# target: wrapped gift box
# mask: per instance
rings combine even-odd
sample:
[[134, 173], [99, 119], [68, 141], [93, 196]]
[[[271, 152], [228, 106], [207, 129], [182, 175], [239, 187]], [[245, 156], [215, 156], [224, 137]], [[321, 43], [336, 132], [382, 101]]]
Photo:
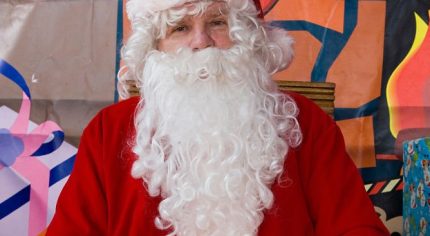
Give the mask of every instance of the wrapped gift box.
[[[51, 150], [43, 150], [37, 155], [17, 158], [12, 164], [8, 165], [1, 163], [0, 168], [0, 235], [14, 235], [18, 236], [25, 235], [36, 235], [48, 225], [52, 218], [59, 193], [62, 189], [72, 169], [77, 149], [61, 139], [61, 145]], [[0, 132], [3, 136], [19, 116], [17, 113], [5, 106], [0, 106]], [[38, 125], [30, 121], [28, 129], [28, 132], [35, 130]], [[3, 161], [8, 160], [3, 157], [8, 153], [0, 152]], [[51, 139], [55, 138], [55, 135], [50, 135]], [[44, 144], [49, 143], [48, 139]]]
[[403, 204], [403, 235], [407, 236], [408, 235], [414, 236], [429, 235], [430, 233], [429, 225], [430, 219], [430, 160], [430, 137], [429, 137], [406, 141], [403, 144], [403, 175], [404, 181]]

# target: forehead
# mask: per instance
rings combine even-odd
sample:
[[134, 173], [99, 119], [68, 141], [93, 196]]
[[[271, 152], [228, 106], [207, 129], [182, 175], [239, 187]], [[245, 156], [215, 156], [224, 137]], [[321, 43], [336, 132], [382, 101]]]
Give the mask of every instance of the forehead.
[[226, 15], [228, 11], [228, 6], [226, 2], [224, 1], [193, 1], [185, 3], [177, 8], [187, 11], [187, 15], [199, 15], [203, 16], [214, 17], [222, 15]]

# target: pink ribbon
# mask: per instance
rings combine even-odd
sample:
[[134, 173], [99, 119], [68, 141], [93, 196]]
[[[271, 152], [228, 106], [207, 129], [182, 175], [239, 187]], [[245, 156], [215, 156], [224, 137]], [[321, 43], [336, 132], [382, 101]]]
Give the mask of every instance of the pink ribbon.
[[[31, 101], [27, 95], [23, 92], [23, 98], [20, 110], [16, 119], [10, 129], [10, 134], [22, 141], [23, 145], [23, 150], [16, 158], [15, 162], [10, 167], [14, 169], [18, 172], [25, 178], [30, 181], [30, 206], [28, 235], [36, 235], [45, 229], [47, 222], [47, 210], [50, 169], [37, 158], [31, 156], [35, 151], [39, 149], [42, 145], [54, 131], [61, 131], [61, 128], [55, 123], [51, 121], [44, 122], [28, 133], [31, 103]], [[0, 170], [5, 167], [1, 164], [0, 165]]]

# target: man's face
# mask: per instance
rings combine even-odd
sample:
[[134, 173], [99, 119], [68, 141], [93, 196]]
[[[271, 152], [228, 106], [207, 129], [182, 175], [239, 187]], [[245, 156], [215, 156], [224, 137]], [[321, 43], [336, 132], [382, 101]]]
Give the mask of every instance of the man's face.
[[[203, 14], [193, 15], [188, 15], [173, 26], [169, 26], [166, 33], [166, 37], [158, 41], [157, 49], [164, 52], [174, 52], [181, 48], [189, 48], [195, 51], [210, 47], [214, 47], [222, 49], [229, 49], [233, 44], [229, 36], [229, 30], [228, 19], [226, 14], [225, 3], [219, 2], [213, 2], [206, 10]], [[185, 6], [185, 7], [190, 8], [194, 7], [193, 5]]]

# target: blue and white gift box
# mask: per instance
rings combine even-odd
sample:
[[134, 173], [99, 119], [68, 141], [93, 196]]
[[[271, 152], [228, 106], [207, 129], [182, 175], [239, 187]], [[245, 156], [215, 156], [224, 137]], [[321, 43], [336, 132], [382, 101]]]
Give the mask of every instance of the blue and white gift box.
[[429, 137], [406, 141], [403, 144], [403, 176], [404, 180], [403, 199], [403, 235], [408, 236], [422, 236], [430, 234], [430, 230], [428, 225], [430, 221], [430, 141], [430, 137]]
[[40, 125], [37, 125], [29, 120], [28, 125], [28, 130], [25, 135], [21, 134], [11, 133], [10, 129], [19, 117], [17, 113], [5, 106], [0, 106], [0, 218], [0, 235], [14, 235], [18, 236], [31, 235], [36, 235], [45, 229], [51, 220], [54, 212], [58, 196], [69, 176], [73, 166], [77, 149], [64, 141], [64, 135], [62, 131], [56, 130], [39, 146], [37, 151], [31, 154], [13, 158], [14, 154], [20, 154], [15, 150], [25, 150], [26, 146], [34, 145], [35, 140], [40, 140], [40, 132], [33, 132], [40, 130], [47, 130], [47, 126], [57, 127], [55, 123], [46, 122]]

